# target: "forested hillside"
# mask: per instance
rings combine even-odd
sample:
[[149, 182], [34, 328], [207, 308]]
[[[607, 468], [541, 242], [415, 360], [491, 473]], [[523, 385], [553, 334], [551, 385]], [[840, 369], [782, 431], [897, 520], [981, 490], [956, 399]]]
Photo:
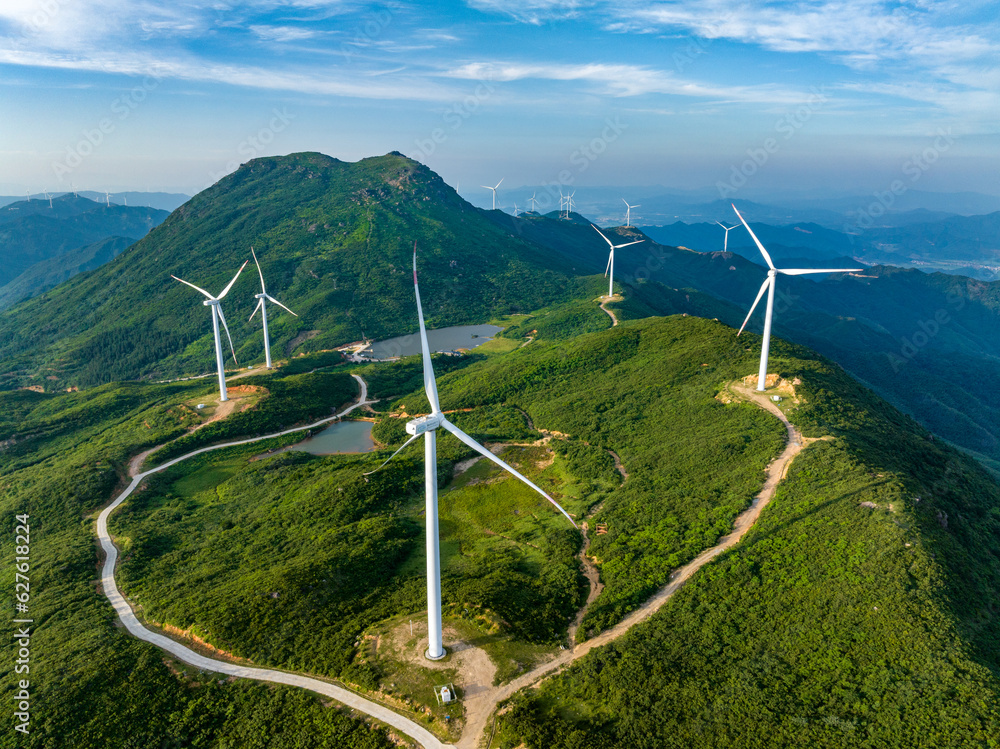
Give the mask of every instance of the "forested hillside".
[[[495, 314], [529, 311], [566, 296], [574, 282], [538, 246], [511, 236], [486, 219], [427, 168], [396, 153], [348, 164], [316, 153], [252, 160], [178, 209], [158, 228], [110, 263], [0, 316], [0, 377], [9, 387], [27, 382], [90, 385], [114, 380], [203, 371], [211, 361], [211, 319], [196, 292], [169, 279], [171, 273], [217, 294], [256, 248], [271, 292], [300, 316], [272, 315], [271, 341], [279, 355], [322, 349], [367, 337], [377, 338], [410, 332], [413, 324], [411, 256], [417, 240], [431, 323], [479, 322]], [[261, 326], [247, 324], [260, 283], [251, 267], [228, 296], [224, 306], [240, 359], [250, 362], [262, 357]]]

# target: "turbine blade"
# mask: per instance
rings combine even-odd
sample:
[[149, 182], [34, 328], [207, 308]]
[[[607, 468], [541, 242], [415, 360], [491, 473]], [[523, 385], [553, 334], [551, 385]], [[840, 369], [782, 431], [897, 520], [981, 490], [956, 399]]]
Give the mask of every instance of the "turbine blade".
[[610, 247], [614, 247], [613, 243], [594, 225], [592, 223], [591, 225], [597, 232], [608, 243]]
[[625, 202], [626, 206], [630, 208], [631, 207], [623, 197], [622, 199], [624, 204]]
[[440, 413], [440, 409], [435, 379], [430, 354], [417, 278], [416, 263], [416, 241], [414, 247], [413, 266], [415, 293], [418, 315], [422, 353], [425, 391], [434, 414]]
[[798, 275], [818, 273], [843, 273], [860, 272], [864, 269], [778, 269], [778, 272], [787, 275]]
[[500, 181], [499, 181], [494, 189], [497, 189], [503, 181], [503, 179], [502, 177]]
[[255, 252], [253, 246], [251, 246], [251, 251], [257, 268], [260, 276], [261, 283], [262, 289], [262, 293], [266, 293], [265, 283], [261, 268], [260, 268], [258, 259], [256, 257]]
[[577, 525], [571, 516], [551, 497], [544, 491], [504, 461], [474, 440], [447, 419], [443, 419], [441, 426], [467, 445], [506, 470], [540, 494], [555, 507], [577, 528]]
[[770, 269], [776, 269], [770, 257], [762, 244], [734, 205], [732, 205], [737, 215], [751, 236], [764, 257]]
[[239, 367], [231, 337], [223, 312], [221, 304], [217, 306], [220, 320], [226, 332], [227, 337], [229, 341], [234, 362]]
[[738, 333], [738, 337], [742, 333], [746, 325], [765, 292], [768, 288], [772, 277], [768, 276], [761, 287], [749, 312], [745, 320]]
[[214, 300], [215, 299], [210, 293], [199, 287], [175, 276], [171, 275], [171, 279], [172, 278], [190, 287], [195, 289], [204, 295], [210, 300]]
[[640, 243], [646, 241], [644, 240], [637, 240], [635, 241], [623, 244], [615, 245], [614, 248], [617, 249], [629, 246], [635, 244]]
[[242, 271], [250, 261], [245, 261], [244, 263], [230, 282], [220, 294], [217, 298], [221, 300], [223, 298], [227, 295], [230, 290], [235, 283]]
[[286, 306], [274, 298], [269, 295], [265, 295], [268, 300], [276, 304], [295, 316], [299, 316], [292, 311]]
[[382, 464], [372, 471], [361, 474], [367, 476], [377, 472], [395, 457], [404, 449], [419, 437], [423, 435], [418, 434], [411, 437], [387, 459]]
[[264, 303], [264, 299], [260, 299], [257, 306], [255, 308], [253, 312], [248, 320], [248, 322], [253, 319], [253, 318], [256, 314], [258, 310], [260, 310]]

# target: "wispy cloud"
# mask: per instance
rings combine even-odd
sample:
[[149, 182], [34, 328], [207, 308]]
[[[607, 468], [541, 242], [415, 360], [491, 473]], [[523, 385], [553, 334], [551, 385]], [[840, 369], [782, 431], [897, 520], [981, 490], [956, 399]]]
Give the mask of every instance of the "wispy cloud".
[[506, 15], [518, 21], [537, 25], [550, 20], [557, 20], [575, 18], [579, 16], [583, 10], [594, 7], [600, 3], [583, 0], [518, 0], [514, 2], [509, 2], [505, 0], [468, 0], [468, 5], [475, 9], [491, 13]]
[[586, 64], [546, 64], [503, 62], [490, 63], [479, 62], [465, 64], [447, 71], [443, 75], [457, 78], [506, 82], [530, 79], [567, 82], [572, 81], [592, 84], [598, 88], [598, 93], [614, 96], [637, 96], [649, 94], [662, 94], [709, 99], [725, 102], [753, 102], [794, 104], [802, 101], [806, 93], [778, 86], [722, 86], [684, 79], [671, 72], [643, 66], [590, 63]]

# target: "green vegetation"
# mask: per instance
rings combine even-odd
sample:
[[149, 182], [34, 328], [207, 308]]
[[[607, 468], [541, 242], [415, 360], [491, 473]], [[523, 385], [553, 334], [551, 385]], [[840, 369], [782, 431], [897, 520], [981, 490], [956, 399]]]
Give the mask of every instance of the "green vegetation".
[[[288, 375], [285, 370], [278, 370], [276, 375], [246, 377], [238, 381], [238, 387], [266, 389], [267, 394], [256, 407], [234, 413], [228, 418], [208, 425], [189, 435], [179, 438], [157, 451], [147, 459], [148, 466], [158, 465], [204, 446], [244, 437], [252, 437], [277, 432], [299, 424], [318, 420], [332, 415], [337, 408], [346, 405], [358, 397], [358, 385], [349, 375], [342, 373], [317, 372], [309, 374]], [[231, 383], [230, 388], [236, 387], [237, 383]]]
[[[255, 247], [271, 291], [299, 315], [275, 314], [270, 323], [273, 350], [278, 357], [327, 349], [367, 337], [378, 339], [411, 332], [415, 326], [411, 265], [414, 240], [418, 242], [421, 278], [430, 325], [476, 323], [494, 316], [534, 310], [572, 293], [566, 265], [545, 260], [543, 249], [496, 226], [427, 168], [397, 153], [348, 164], [313, 152], [254, 160], [190, 200], [142, 240], [102, 268], [72, 280], [0, 316], [0, 388], [34, 383], [51, 388], [210, 371], [213, 359], [210, 317], [196, 291], [170, 280], [171, 273], [209, 290], [221, 290]], [[233, 288], [225, 303], [239, 360], [248, 364], [263, 358], [260, 321], [248, 322], [258, 282], [251, 267]]]
[[[94, 585], [98, 557], [93, 525], [94, 511], [107, 504], [132, 454], [180, 434], [198, 418], [178, 405], [204, 392], [205, 383], [166, 385], [110, 385], [79, 393], [46, 395], [26, 391], [0, 393], [0, 514], [12, 524], [15, 513], [29, 513], [31, 533], [31, 616], [34, 620], [31, 662], [32, 723], [29, 736], [5, 730], [0, 746], [49, 749], [71, 745], [83, 749], [115, 747], [234, 746], [267, 749], [322, 745], [359, 749], [391, 749], [388, 737], [298, 689], [219, 680], [216, 675], [201, 673], [166, 659], [159, 650], [134, 639], [117, 626], [112, 607]], [[0, 541], [5, 589], [13, 590], [14, 533], [7, 532]], [[11, 705], [14, 680], [5, 678], [1, 696]]]
[[805, 400], [792, 417], [809, 436], [833, 435], [835, 442], [816, 442], [798, 456], [776, 496], [740, 545], [703, 570], [659, 613], [612, 644], [593, 652], [537, 691], [515, 698], [512, 710], [502, 717], [499, 746], [562, 749], [573, 747], [864, 747], [1000, 747], [1000, 619], [995, 605], [1000, 592], [1000, 489], [979, 465], [937, 442], [907, 418], [807, 351], [782, 344], [771, 369], [802, 380], [797, 393]]

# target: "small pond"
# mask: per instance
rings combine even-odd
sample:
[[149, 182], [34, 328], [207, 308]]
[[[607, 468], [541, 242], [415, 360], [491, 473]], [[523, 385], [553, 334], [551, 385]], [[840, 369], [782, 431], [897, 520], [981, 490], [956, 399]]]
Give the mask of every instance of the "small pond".
[[[485, 324], [481, 325], [455, 326], [428, 331], [428, 342], [432, 352], [453, 351], [457, 349], [472, 349], [492, 339], [503, 327]], [[373, 343], [369, 351], [363, 353], [379, 360], [421, 354], [420, 339], [418, 332]]]
[[296, 444], [287, 449], [303, 451], [316, 455], [326, 455], [346, 453], [360, 453], [369, 452], [375, 449], [371, 434], [374, 423], [365, 421], [344, 421], [335, 423], [302, 442]]

